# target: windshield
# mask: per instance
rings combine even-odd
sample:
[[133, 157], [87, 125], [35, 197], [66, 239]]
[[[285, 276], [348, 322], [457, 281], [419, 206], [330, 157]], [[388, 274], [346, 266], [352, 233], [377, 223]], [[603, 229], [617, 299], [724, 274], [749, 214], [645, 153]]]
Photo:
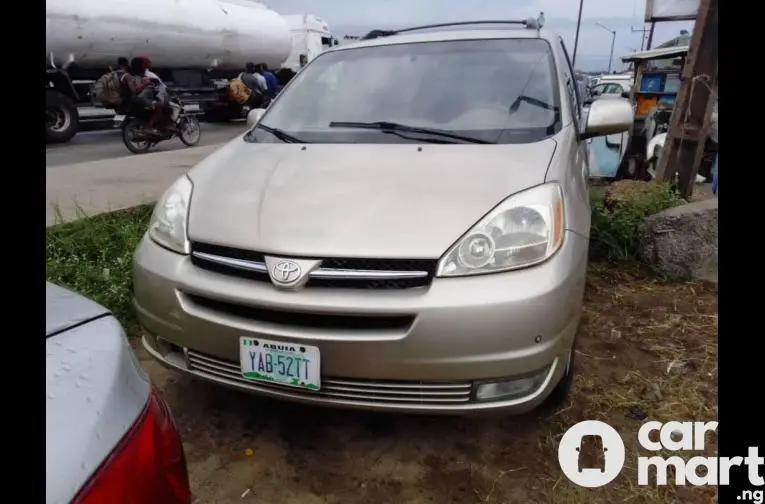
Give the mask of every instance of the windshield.
[[[428, 140], [426, 132], [388, 134], [380, 129], [351, 127], [338, 127], [338, 123], [394, 123], [420, 129], [435, 129], [494, 143], [518, 143], [538, 141], [557, 132], [560, 127], [560, 103], [556, 75], [549, 44], [541, 39], [491, 39], [385, 45], [333, 51], [320, 55], [302, 71], [262, 117], [262, 125], [313, 143], [398, 143]], [[283, 142], [265, 129], [256, 128], [245, 137], [248, 142]]]

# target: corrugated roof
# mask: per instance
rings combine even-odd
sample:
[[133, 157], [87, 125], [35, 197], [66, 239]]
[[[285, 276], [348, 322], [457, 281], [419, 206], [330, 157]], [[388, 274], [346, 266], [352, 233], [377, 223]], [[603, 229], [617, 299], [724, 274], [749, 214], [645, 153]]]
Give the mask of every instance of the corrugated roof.
[[623, 62], [652, 60], [661, 59], [666, 59], [686, 55], [689, 49], [689, 46], [678, 46], [676, 47], [669, 47], [631, 53], [621, 57]]

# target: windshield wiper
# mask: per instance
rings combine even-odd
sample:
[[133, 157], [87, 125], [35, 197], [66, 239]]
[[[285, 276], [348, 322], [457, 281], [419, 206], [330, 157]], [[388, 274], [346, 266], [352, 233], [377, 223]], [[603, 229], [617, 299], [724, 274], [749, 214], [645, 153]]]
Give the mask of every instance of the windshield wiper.
[[299, 139], [287, 133], [280, 129], [271, 127], [258, 123], [255, 128], [261, 129], [271, 134], [280, 140], [286, 143], [310, 143]]
[[384, 133], [389, 132], [404, 132], [431, 135], [478, 144], [494, 144], [494, 142], [474, 137], [456, 134], [448, 131], [436, 129], [410, 126], [398, 123], [385, 121], [361, 122], [353, 122], [333, 121], [329, 123], [329, 128], [348, 128], [371, 129], [378, 130]]
[[538, 107], [558, 113], [559, 111], [559, 107], [551, 105], [541, 100], [525, 95], [519, 95], [516, 99], [510, 106], [510, 112], [512, 113], [516, 112], [519, 108], [521, 103], [525, 102]]

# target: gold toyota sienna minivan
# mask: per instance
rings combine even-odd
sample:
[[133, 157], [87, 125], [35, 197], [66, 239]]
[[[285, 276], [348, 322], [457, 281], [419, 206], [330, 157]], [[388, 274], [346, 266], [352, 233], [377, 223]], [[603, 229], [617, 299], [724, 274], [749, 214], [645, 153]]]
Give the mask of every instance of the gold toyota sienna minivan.
[[271, 397], [319, 405], [419, 413], [524, 412], [542, 404], [562, 402], [572, 383], [574, 350], [585, 285], [591, 215], [588, 194], [588, 138], [625, 131], [632, 126], [633, 112], [626, 99], [598, 100], [582, 115], [573, 69], [561, 38], [530, 21], [403, 30], [325, 51], [299, 72], [267, 109], [250, 111], [247, 132], [226, 144], [174, 182], [157, 203], [150, 226], [134, 257], [134, 295], [146, 350], [166, 366], [218, 384]]

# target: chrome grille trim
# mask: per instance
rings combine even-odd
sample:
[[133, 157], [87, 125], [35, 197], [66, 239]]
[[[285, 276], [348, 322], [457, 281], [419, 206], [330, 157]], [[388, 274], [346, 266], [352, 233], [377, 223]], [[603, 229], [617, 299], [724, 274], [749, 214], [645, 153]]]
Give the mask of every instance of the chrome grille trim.
[[[323, 268], [319, 268], [309, 273], [309, 278], [327, 279], [370, 280], [388, 280], [425, 278], [429, 276], [428, 271], [397, 271], [375, 270], [358, 270]], [[231, 258], [207, 253], [194, 251], [192, 254], [196, 258], [232, 268], [268, 274], [268, 270], [264, 262]]]
[[184, 348], [188, 356], [189, 370], [199, 373], [234, 381], [254, 391], [263, 390], [274, 390], [299, 397], [319, 397], [351, 400], [370, 403], [398, 403], [432, 405], [464, 404], [471, 401], [472, 382], [432, 382], [376, 381], [366, 380], [322, 378], [320, 391], [310, 391], [258, 382], [246, 379], [241, 374], [240, 366], [236, 363], [216, 358]]
[[196, 251], [191, 253], [196, 258], [225, 266], [244, 270], [262, 273], [268, 273], [265, 263], [247, 260], [238, 259], [226, 257]]

